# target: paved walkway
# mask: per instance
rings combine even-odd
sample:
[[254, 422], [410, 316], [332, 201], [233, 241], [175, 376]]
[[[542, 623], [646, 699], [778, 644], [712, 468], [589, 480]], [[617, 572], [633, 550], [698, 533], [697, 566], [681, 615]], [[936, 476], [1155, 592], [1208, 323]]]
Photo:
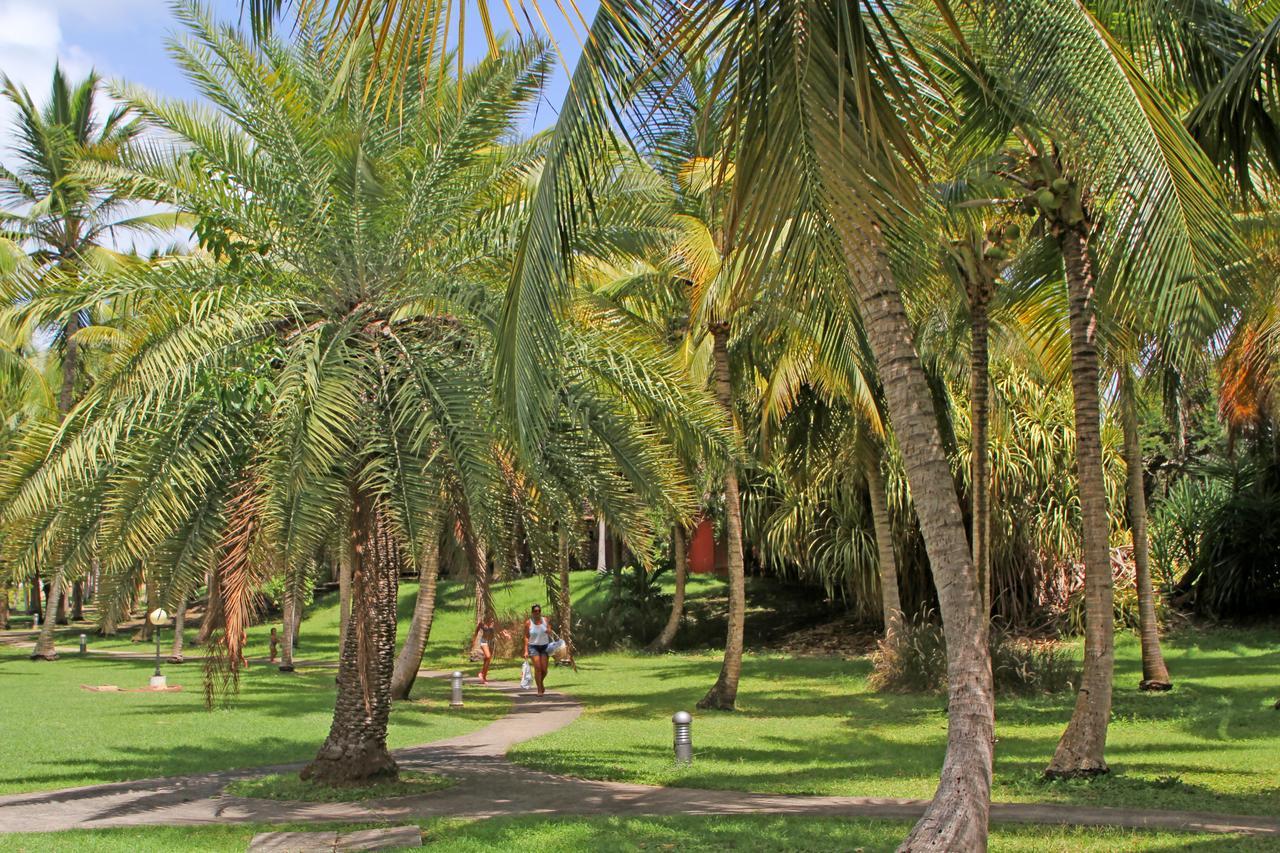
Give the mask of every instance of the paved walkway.
[[[474, 733], [394, 752], [402, 767], [443, 773], [455, 779], [455, 786], [432, 794], [356, 804], [292, 804], [227, 796], [220, 793], [228, 781], [302, 767], [291, 765], [103, 785], [0, 797], [0, 832], [22, 832], [147, 825], [189, 825], [238, 822], [269, 823], [344, 822], [403, 823], [429, 817], [482, 818], [514, 814], [579, 815], [745, 814], [752, 813], [914, 819], [924, 811], [925, 801], [882, 798], [778, 795], [663, 787], [572, 779], [512, 765], [504, 758], [511, 746], [570, 725], [583, 711], [579, 701], [553, 692], [539, 698], [509, 682], [492, 682], [489, 687], [514, 697], [513, 709], [507, 716]], [[995, 822], [1107, 826], [1280, 836], [1280, 819], [1200, 813], [1034, 804], [996, 803], [990, 815]], [[447, 673], [422, 673], [441, 678]]]

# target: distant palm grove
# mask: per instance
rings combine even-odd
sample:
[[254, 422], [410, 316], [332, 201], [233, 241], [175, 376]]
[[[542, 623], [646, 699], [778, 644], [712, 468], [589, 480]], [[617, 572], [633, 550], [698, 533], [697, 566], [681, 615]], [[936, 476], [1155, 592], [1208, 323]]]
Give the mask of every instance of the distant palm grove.
[[[342, 631], [332, 729], [301, 777], [332, 786], [396, 776], [386, 734], [393, 699], [408, 698], [430, 637], [437, 577], [466, 581], [478, 619], [493, 615], [492, 582], [537, 574], [571, 654], [620, 643], [657, 652], [680, 646], [692, 542], [710, 540], [725, 580], [723, 666], [699, 707], [733, 712], [742, 678], [752, 576], [798, 587], [879, 640], [872, 681], [885, 691], [945, 690], [948, 743], [936, 795], [902, 850], [985, 850], [992, 781], [995, 697], [1011, 675], [1047, 685], [1063, 662], [1056, 639], [1083, 636], [1083, 664], [1062, 676], [1075, 708], [1043, 771], [1060, 779], [1106, 774], [1116, 632], [1139, 633], [1143, 679], [1114, 690], [1168, 691], [1180, 674], [1162, 658], [1161, 633], [1171, 619], [1248, 620], [1280, 613], [1280, 134], [1280, 4], [1239, 0], [707, 0], [603, 0], [588, 35], [552, 128], [520, 132], [562, 59], [528, 15], [476, 56], [461, 56], [453, 4], [425, 0], [359, 3], [247, 0], [239, 27], [183, 0], [170, 53], [201, 99], [177, 103], [122, 82], [55, 74], [47, 92], [3, 80], [9, 115], [0, 161], [0, 629], [30, 611], [38, 660], [54, 660], [57, 625], [91, 605], [101, 633], [113, 634], [137, 612], [199, 610], [208, 703], [233, 702], [248, 627], [278, 612], [290, 667], [301, 613], [319, 584], [341, 590]], [[613, 571], [615, 601], [603, 625], [573, 618], [570, 569]], [[397, 587], [401, 576], [421, 581], [409, 634], [396, 642]], [[504, 3], [479, 3], [466, 22], [489, 31], [508, 18]], [[675, 599], [646, 600], [645, 576], [674, 573]]]

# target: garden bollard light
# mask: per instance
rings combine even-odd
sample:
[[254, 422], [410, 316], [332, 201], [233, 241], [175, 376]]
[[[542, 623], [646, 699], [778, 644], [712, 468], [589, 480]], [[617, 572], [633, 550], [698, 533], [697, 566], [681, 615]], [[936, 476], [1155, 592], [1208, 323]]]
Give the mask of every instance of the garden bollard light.
[[82, 633], [79, 636], [79, 653], [84, 655], [87, 651], [87, 638], [86, 634]]
[[453, 672], [451, 680], [452, 684], [452, 689], [450, 705], [451, 708], [458, 708], [463, 707], [462, 690], [462, 682], [463, 676], [460, 671]]
[[166, 677], [162, 674], [160, 660], [161, 655], [160, 646], [160, 628], [168, 618], [167, 612], [161, 608], [157, 608], [150, 613], [147, 618], [153, 627], [153, 631], [156, 641], [156, 652], [154, 673], [150, 680], [150, 686], [154, 689], [162, 689], [167, 686]]
[[692, 717], [687, 711], [678, 711], [672, 718], [674, 730], [674, 745], [675, 759], [678, 764], [687, 764], [691, 763], [693, 755], [691, 736], [691, 729]]

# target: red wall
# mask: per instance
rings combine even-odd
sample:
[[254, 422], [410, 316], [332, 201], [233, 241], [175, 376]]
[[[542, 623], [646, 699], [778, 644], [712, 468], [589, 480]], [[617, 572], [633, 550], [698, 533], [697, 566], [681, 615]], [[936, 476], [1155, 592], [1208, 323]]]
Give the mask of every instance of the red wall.
[[696, 527], [689, 547], [689, 570], [694, 573], [713, 573], [716, 569], [716, 544], [714, 540], [713, 525], [710, 519], [702, 518]]

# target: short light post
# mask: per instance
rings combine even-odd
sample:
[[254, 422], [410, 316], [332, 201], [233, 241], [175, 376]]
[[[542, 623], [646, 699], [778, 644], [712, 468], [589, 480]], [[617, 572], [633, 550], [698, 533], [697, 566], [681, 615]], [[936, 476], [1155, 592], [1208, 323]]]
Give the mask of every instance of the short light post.
[[454, 671], [451, 678], [451, 695], [450, 708], [459, 708], [463, 707], [462, 689], [463, 675], [460, 671]]
[[148, 614], [148, 619], [153, 627], [156, 640], [155, 670], [150, 682], [151, 688], [166, 688], [166, 679], [161, 670], [161, 646], [160, 627], [168, 618], [167, 612], [160, 607]]
[[85, 633], [81, 633], [79, 636], [79, 653], [82, 655], [86, 654], [87, 650], [87, 637]]
[[672, 716], [674, 735], [673, 742], [676, 764], [690, 764], [693, 756], [691, 733], [692, 715], [685, 711], [679, 711]]

